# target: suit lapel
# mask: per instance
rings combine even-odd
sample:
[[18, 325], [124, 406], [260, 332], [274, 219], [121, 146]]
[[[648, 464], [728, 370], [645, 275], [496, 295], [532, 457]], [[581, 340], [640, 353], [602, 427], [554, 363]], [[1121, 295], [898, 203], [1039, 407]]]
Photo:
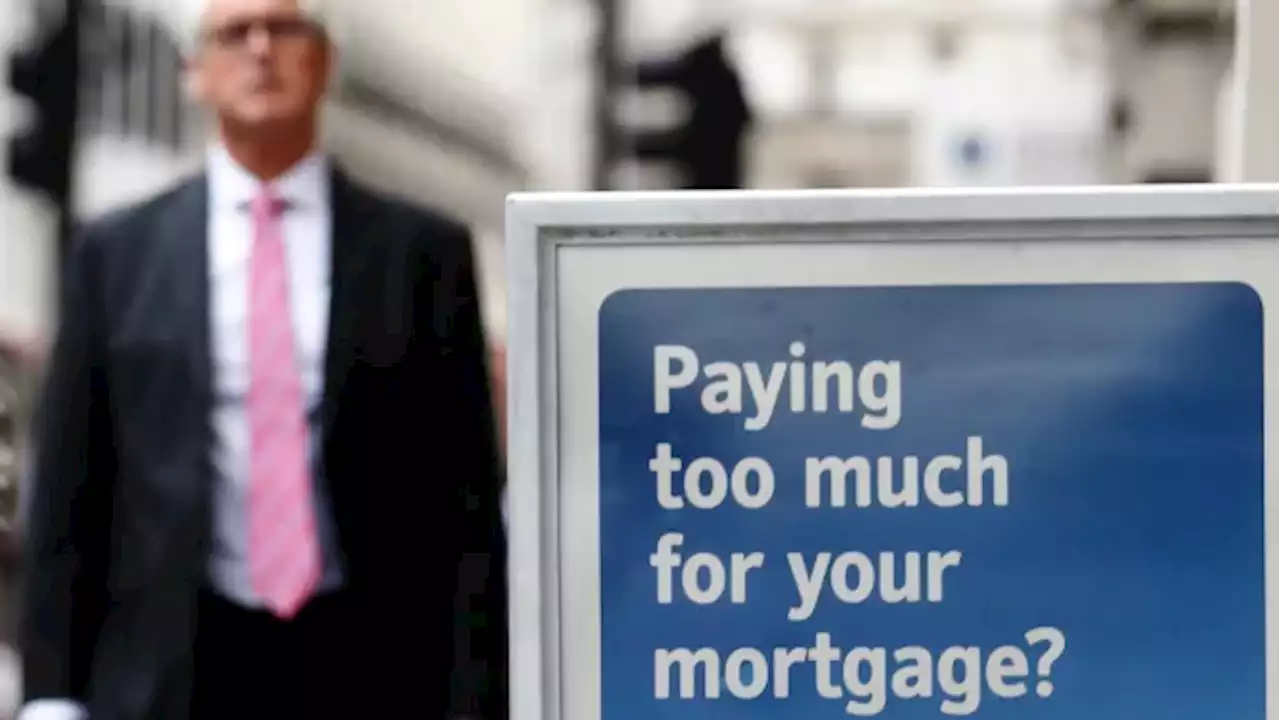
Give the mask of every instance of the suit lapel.
[[324, 381], [323, 420], [326, 435], [331, 426], [344, 380], [354, 360], [358, 340], [361, 300], [364, 295], [375, 243], [369, 232], [372, 215], [369, 198], [351, 183], [343, 171], [335, 167], [331, 173], [331, 187], [332, 233], [330, 306]]
[[176, 274], [178, 278], [179, 300], [173, 309], [180, 326], [187, 328], [188, 352], [195, 381], [206, 404], [211, 404], [213, 398], [211, 345], [210, 292], [208, 234], [208, 181], [202, 176], [184, 185], [164, 222], [159, 237], [174, 245], [171, 249], [176, 259]]
[[[159, 248], [159, 256], [168, 258], [175, 282], [174, 305], [168, 309], [175, 327], [179, 332], [190, 374], [195, 401], [193, 423], [209, 432], [208, 443], [212, 443], [212, 428], [209, 423], [214, 401], [214, 394], [211, 351], [210, 282], [208, 236], [208, 180], [203, 174], [181, 187], [165, 214], [161, 216], [156, 239], [164, 246]], [[213, 469], [211, 461], [206, 470], [212, 478]], [[192, 490], [208, 486], [209, 482], [203, 482]]]

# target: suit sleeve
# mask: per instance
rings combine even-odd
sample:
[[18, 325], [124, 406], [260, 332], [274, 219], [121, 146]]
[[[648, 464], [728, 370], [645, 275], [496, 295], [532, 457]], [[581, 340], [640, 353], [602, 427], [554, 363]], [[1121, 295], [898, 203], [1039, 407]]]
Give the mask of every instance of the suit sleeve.
[[502, 720], [508, 718], [507, 676], [508, 668], [506, 545], [501, 506], [503, 487], [502, 457], [497, 436], [487, 352], [477, 286], [477, 269], [469, 238], [464, 234], [450, 249], [456, 249], [456, 263], [445, 271], [452, 274], [450, 305], [453, 313], [448, 320], [448, 361], [453, 364], [451, 376], [458, 378], [456, 412], [471, 430], [466, 448], [459, 448], [464, 458], [457, 496], [457, 507], [463, 541], [459, 545], [454, 603], [454, 665], [451, 683], [451, 709], [456, 717]]
[[103, 331], [102, 291], [94, 242], [87, 236], [75, 244], [63, 278], [58, 331], [46, 371], [45, 385], [35, 424], [36, 459], [26, 492], [30, 493], [23, 532], [25, 588], [20, 628], [24, 671], [24, 695], [28, 701], [44, 698], [85, 699], [94, 647], [107, 604], [106, 579], [115, 466]]

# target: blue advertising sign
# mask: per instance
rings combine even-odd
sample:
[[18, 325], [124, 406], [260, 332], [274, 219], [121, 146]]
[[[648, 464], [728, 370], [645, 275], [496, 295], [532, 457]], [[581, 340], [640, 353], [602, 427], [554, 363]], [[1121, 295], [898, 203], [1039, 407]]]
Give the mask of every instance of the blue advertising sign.
[[1264, 323], [1261, 301], [1248, 285], [1233, 283], [622, 290], [609, 296], [599, 313], [600, 720], [701, 720], [971, 717], [1004, 720], [1262, 720], [1266, 701]]

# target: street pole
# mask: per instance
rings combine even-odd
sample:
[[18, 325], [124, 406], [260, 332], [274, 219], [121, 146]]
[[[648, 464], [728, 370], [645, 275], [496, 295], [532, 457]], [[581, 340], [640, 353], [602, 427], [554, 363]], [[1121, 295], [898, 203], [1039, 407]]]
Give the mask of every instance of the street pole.
[[613, 171], [622, 152], [622, 140], [616, 117], [616, 103], [617, 91], [623, 80], [623, 65], [620, 55], [620, 0], [597, 0], [597, 18], [594, 113], [595, 154], [593, 159], [592, 178], [593, 190], [611, 190]]
[[57, 241], [59, 277], [63, 276], [62, 269], [66, 267], [75, 233], [76, 164], [79, 133], [80, 103], [80, 84], [84, 42], [83, 33], [84, 0], [66, 0], [65, 12], [68, 31], [70, 35], [69, 48], [73, 87], [69, 111], [70, 115], [68, 145], [65, 192], [57, 204]]

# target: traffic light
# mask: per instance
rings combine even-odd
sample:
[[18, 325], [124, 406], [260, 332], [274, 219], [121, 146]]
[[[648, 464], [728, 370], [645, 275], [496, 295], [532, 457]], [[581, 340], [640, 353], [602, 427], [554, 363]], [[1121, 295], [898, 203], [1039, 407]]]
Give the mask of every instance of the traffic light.
[[635, 74], [636, 85], [641, 88], [671, 88], [683, 94], [687, 101], [688, 112], [682, 121], [670, 129], [632, 133], [630, 142], [632, 154], [638, 159], [664, 161], [673, 165], [683, 177], [683, 187], [687, 189], [730, 189], [743, 187], [742, 140], [751, 121], [751, 114], [738, 73], [725, 52], [723, 36], [715, 34], [673, 59], [639, 64]]
[[26, 97], [33, 105], [34, 121], [8, 141], [8, 173], [16, 183], [49, 195], [61, 208], [69, 204], [77, 111], [80, 45], [80, 1], [66, 0], [64, 11], [38, 33], [34, 41], [13, 53], [9, 59], [9, 83], [15, 94]]

